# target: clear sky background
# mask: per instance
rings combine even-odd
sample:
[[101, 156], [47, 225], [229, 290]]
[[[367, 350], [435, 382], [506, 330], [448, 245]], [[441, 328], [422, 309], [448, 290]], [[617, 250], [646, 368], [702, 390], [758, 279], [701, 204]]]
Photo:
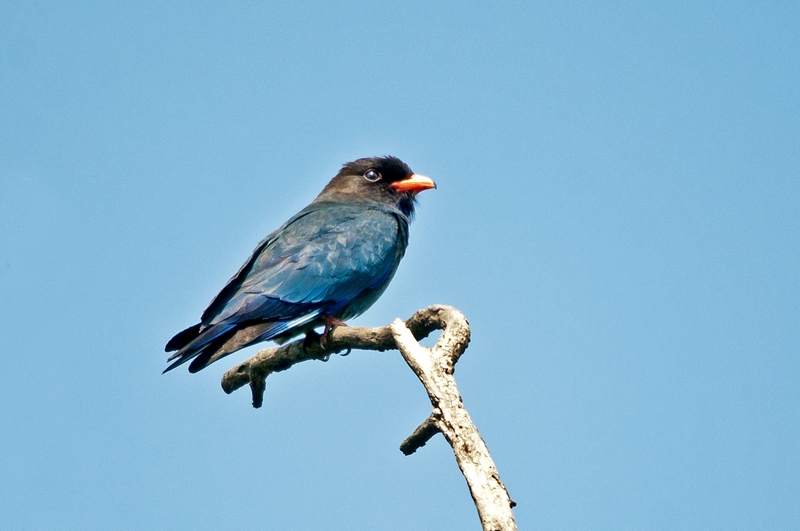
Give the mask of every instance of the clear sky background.
[[306, 363], [269, 378], [264, 408], [252, 410], [247, 388], [226, 396], [218, 384], [223, 372], [258, 349], [240, 351], [194, 376], [181, 369], [163, 376], [166, 340], [192, 323], [260, 240], [311, 200], [346, 161], [391, 153], [437, 181], [439, 190], [422, 193], [408, 252], [390, 288], [371, 310], [352, 323], [378, 327], [436, 302], [460, 307], [472, 324], [473, 341], [455, 372], [467, 407], [484, 437], [514, 501], [521, 530], [800, 529], [800, 7], [796, 2], [545, 3], [523, 2], [282, 3], [4, 2], [0, 3], [0, 528], [6, 530], [260, 529], [403, 530], [479, 529], [477, 515], [448, 445], [440, 436], [409, 458], [397, 446], [431, 411], [424, 390], [396, 352], [366, 353]]

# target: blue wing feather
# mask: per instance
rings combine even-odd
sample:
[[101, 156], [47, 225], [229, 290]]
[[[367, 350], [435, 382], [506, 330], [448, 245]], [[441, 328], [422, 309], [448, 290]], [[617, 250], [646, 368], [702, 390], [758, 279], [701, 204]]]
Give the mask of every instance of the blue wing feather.
[[[276, 318], [294, 318], [322, 305], [324, 313], [333, 313], [359, 298], [365, 291], [381, 289], [391, 278], [405, 249], [406, 236], [394, 214], [377, 208], [366, 210], [346, 205], [337, 205], [309, 212], [284, 226], [277, 237], [270, 239], [251, 259], [251, 265], [244, 278], [235, 279], [240, 284], [208, 324]], [[367, 308], [356, 308], [359, 314]]]

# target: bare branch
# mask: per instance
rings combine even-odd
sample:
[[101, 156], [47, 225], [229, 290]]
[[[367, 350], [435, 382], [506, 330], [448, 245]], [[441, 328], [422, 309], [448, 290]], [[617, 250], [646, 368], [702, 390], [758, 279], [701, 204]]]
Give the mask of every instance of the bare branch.
[[[317, 342], [311, 342], [304, 348], [302, 339], [282, 346], [261, 350], [251, 358], [233, 367], [224, 374], [221, 383], [223, 390], [228, 394], [250, 383], [253, 393], [253, 406], [257, 408], [262, 405], [266, 379], [271, 373], [283, 371], [300, 362], [311, 360], [325, 360], [331, 355], [352, 349], [386, 351], [397, 348], [389, 325], [376, 328], [348, 327], [339, 326], [331, 329], [324, 350]], [[435, 330], [444, 328], [439, 315], [451, 308], [447, 306], [432, 306], [427, 309], [418, 311], [405, 323], [417, 339], [423, 339]]]
[[468, 344], [469, 338], [468, 323], [461, 313], [451, 308], [445, 320], [445, 330], [433, 350], [420, 345], [403, 322], [398, 319], [391, 325], [398, 347], [407, 363], [417, 375], [427, 391], [435, 411], [439, 411], [440, 415], [433, 414], [431, 417], [452, 448], [459, 466], [467, 482], [484, 530], [510, 531], [517, 529], [512, 510], [513, 504], [495, 466], [485, 443], [463, 405], [453, 374], [455, 363]]
[[[453, 375], [455, 364], [468, 346], [470, 338], [469, 324], [461, 312], [452, 307], [436, 305], [417, 312], [405, 322], [398, 319], [388, 326], [377, 328], [336, 327], [331, 330], [324, 350], [316, 341], [304, 348], [302, 341], [260, 351], [255, 356], [231, 369], [223, 375], [222, 386], [227, 394], [249, 383], [252, 390], [254, 408], [262, 405], [266, 377], [273, 373], [285, 370], [297, 363], [312, 359], [326, 360], [332, 354], [351, 349], [375, 350], [382, 351], [397, 348], [425, 387], [434, 411], [401, 445], [401, 451], [408, 455], [425, 445], [436, 433], [442, 433], [453, 449], [458, 464], [466, 480], [477, 509], [484, 531], [513, 531], [517, 529], [512, 510], [514, 503], [509, 497], [485, 444], [464, 406]], [[437, 329], [444, 330], [432, 350], [422, 346], [417, 342]]]

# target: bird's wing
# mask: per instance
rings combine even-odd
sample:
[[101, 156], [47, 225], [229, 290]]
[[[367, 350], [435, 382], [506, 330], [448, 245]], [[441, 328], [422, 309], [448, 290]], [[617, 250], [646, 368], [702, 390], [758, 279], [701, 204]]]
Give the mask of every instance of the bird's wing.
[[404, 252], [407, 241], [407, 227], [394, 213], [382, 209], [340, 204], [317, 204], [301, 213], [262, 242], [248, 261], [214, 301], [208, 311], [214, 309], [208, 324], [232, 323], [270, 319], [289, 320], [314, 312], [333, 314], [355, 300], [366, 291], [380, 289], [390, 280]]
[[210, 322], [227, 304], [241, 286], [246, 279], [252, 268], [254, 263], [259, 257], [266, 247], [277, 238], [287, 227], [306, 215], [314, 211], [314, 204], [307, 207], [294, 216], [278, 229], [266, 236], [256, 247], [247, 260], [229, 280], [223, 288], [214, 298], [201, 316], [201, 325]]

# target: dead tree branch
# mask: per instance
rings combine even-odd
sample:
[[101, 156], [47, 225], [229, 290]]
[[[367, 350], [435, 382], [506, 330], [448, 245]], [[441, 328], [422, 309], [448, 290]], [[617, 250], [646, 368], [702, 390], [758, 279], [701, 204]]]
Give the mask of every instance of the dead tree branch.
[[[352, 349], [379, 350], [399, 349], [405, 360], [418, 377], [428, 393], [433, 409], [431, 414], [400, 446], [404, 454], [409, 455], [427, 443], [437, 432], [441, 433], [452, 447], [458, 464], [466, 480], [479, 515], [484, 531], [511, 531], [517, 529], [511, 508], [516, 504], [510, 499], [486, 445], [465, 409], [453, 375], [455, 364], [468, 346], [470, 335], [469, 324], [461, 312], [449, 306], [436, 305], [417, 312], [405, 322], [398, 320], [387, 326], [378, 328], [334, 327], [330, 333], [324, 350], [316, 341], [304, 347], [302, 341], [260, 351], [256, 355], [226, 372], [221, 385], [227, 394], [249, 383], [253, 394], [253, 406], [257, 408], [262, 405], [267, 375], [285, 370], [297, 363], [312, 359], [325, 360], [332, 354]], [[438, 329], [444, 330], [433, 349], [419, 345], [418, 341]]]

